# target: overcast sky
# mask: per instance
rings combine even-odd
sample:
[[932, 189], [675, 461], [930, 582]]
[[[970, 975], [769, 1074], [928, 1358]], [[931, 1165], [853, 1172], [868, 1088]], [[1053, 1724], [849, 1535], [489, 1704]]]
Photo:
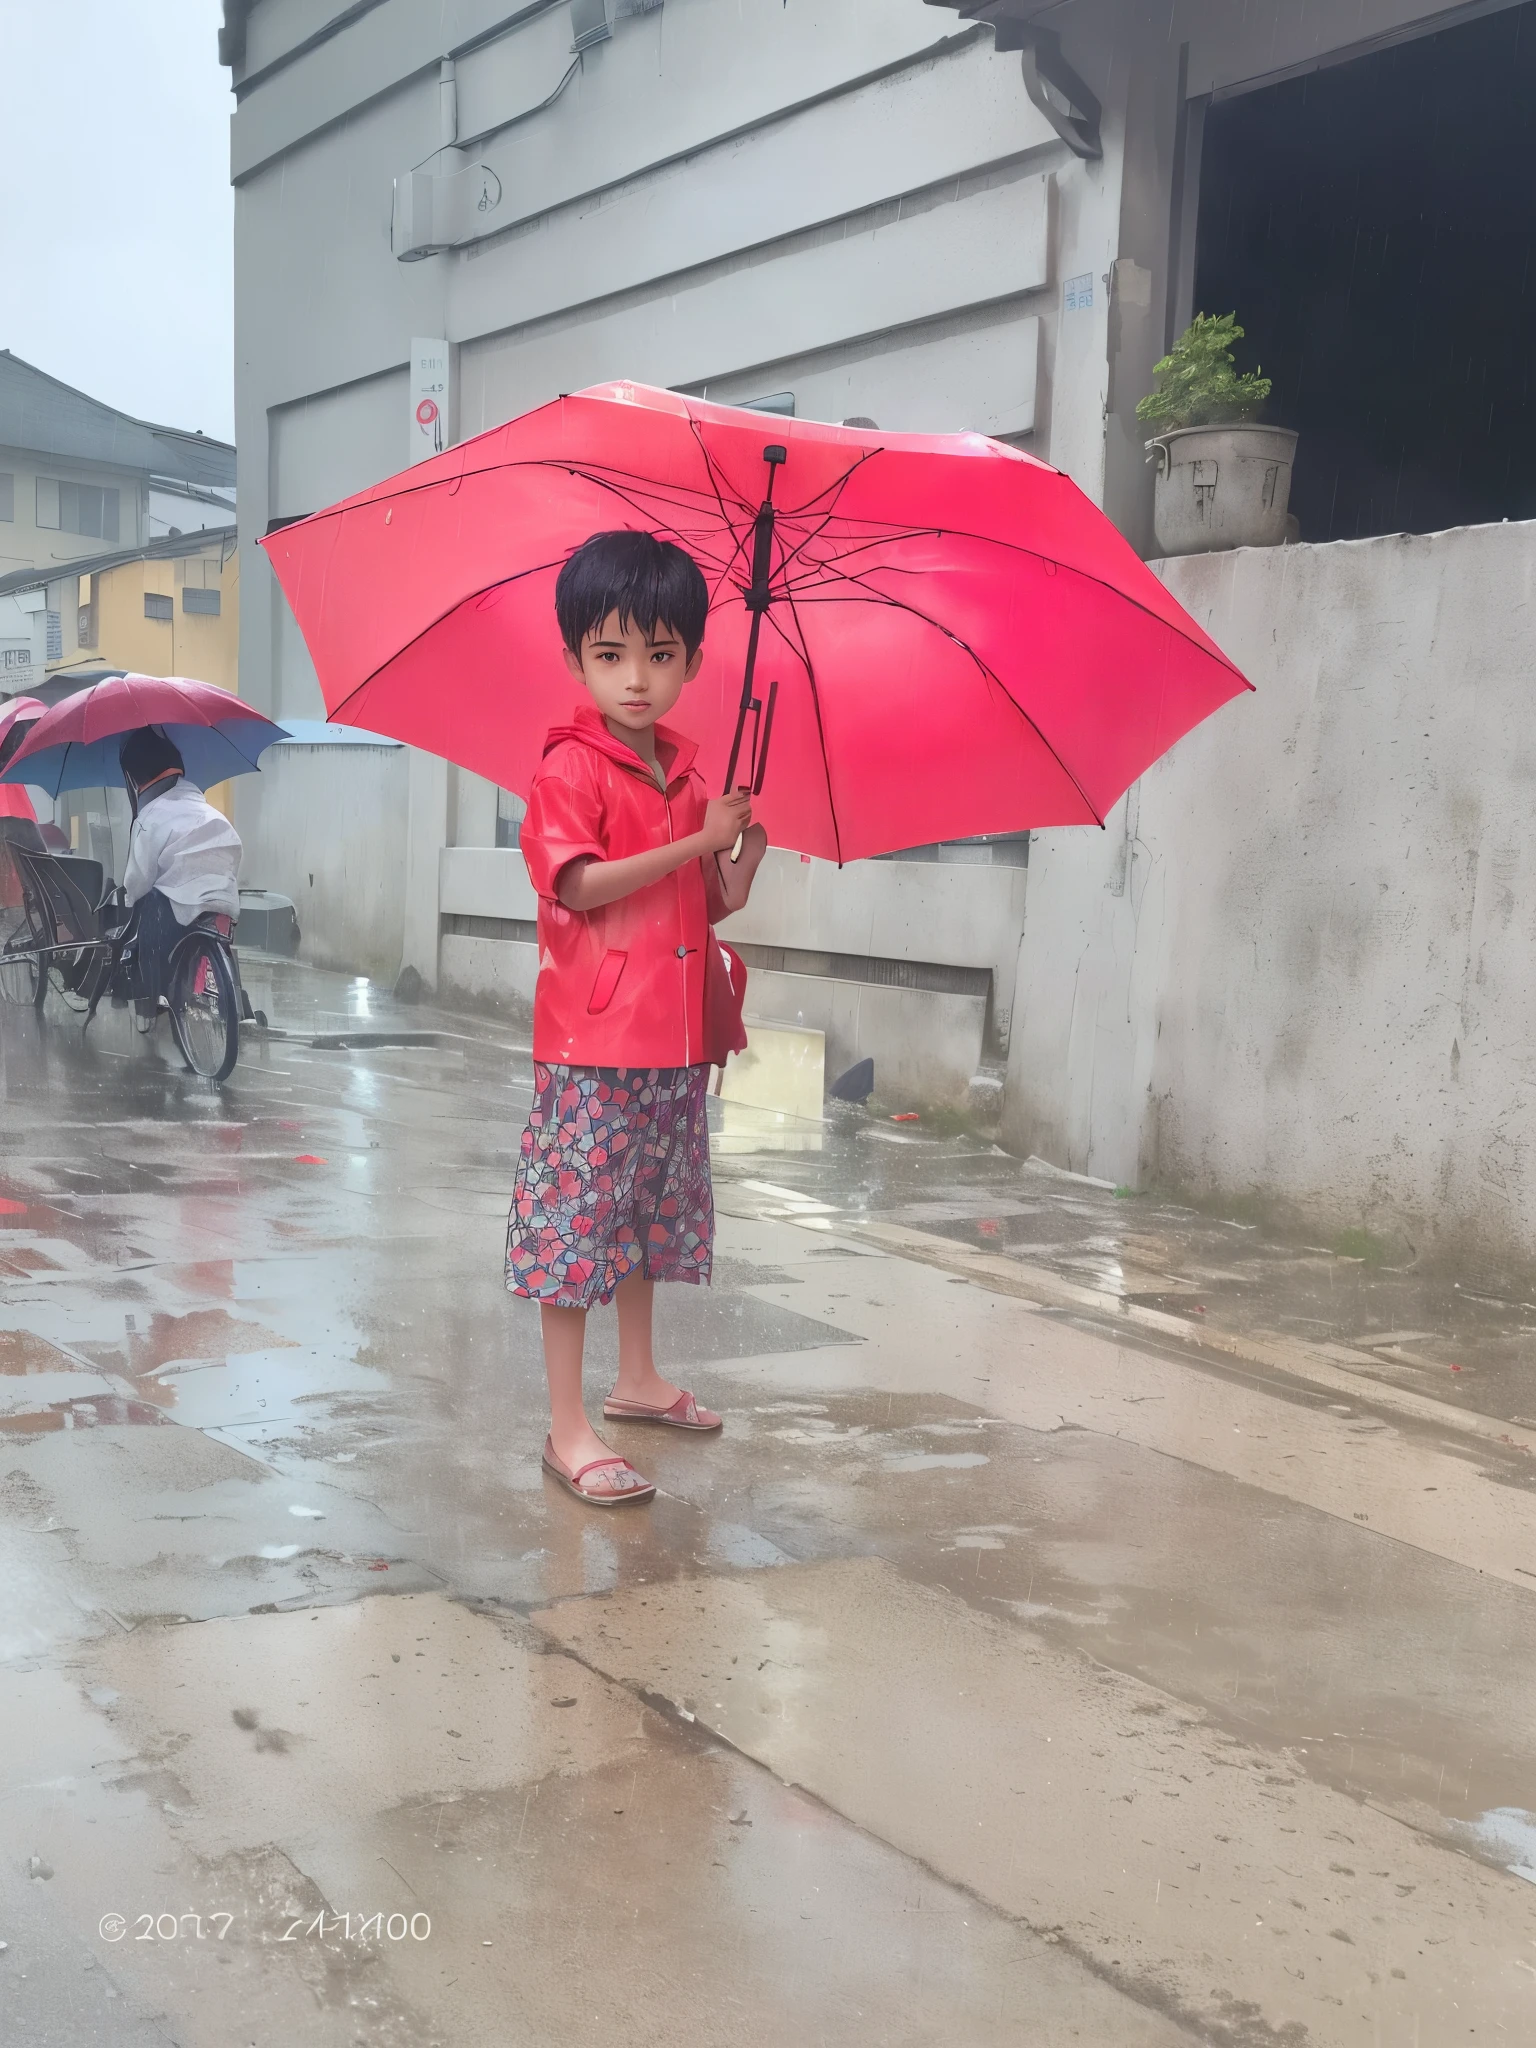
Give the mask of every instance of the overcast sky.
[[231, 195], [228, 179], [229, 74], [217, 63], [218, 0], [0, 0], [0, 72], [6, 77], [6, 204], [0, 208], [0, 346], [134, 416], [233, 439]]

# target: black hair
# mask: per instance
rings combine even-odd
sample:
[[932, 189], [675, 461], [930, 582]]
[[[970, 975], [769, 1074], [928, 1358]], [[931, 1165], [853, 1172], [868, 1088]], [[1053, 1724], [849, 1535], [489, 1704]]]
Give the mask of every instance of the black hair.
[[614, 530], [596, 533], [573, 552], [560, 571], [555, 589], [555, 609], [565, 645], [579, 656], [584, 640], [616, 611], [622, 629], [634, 625], [648, 637], [664, 626], [683, 640], [690, 660], [703, 640], [709, 601], [708, 586], [696, 561], [679, 546], [642, 531]]
[[162, 729], [154, 726], [145, 726], [130, 732], [123, 740], [119, 750], [120, 766], [136, 787], [141, 789], [169, 768], [184, 774], [184, 762], [179, 750]]

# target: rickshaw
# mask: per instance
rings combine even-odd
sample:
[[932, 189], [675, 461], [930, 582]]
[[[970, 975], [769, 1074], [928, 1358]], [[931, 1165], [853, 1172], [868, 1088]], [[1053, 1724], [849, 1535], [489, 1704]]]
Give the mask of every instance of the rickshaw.
[[[11, 842], [3, 848], [19, 882], [21, 905], [9, 913], [11, 928], [0, 947], [0, 997], [42, 1009], [50, 986], [90, 1024], [103, 997], [126, 1003], [137, 921], [96, 860], [27, 849]], [[213, 913], [195, 920], [171, 948], [166, 971], [166, 1003], [175, 1040], [189, 1068], [210, 1081], [224, 1080], [237, 1062], [241, 1018], [253, 1015], [241, 985], [231, 918]], [[153, 1029], [152, 1018], [138, 1020], [142, 1030]]]
[[[122, 784], [120, 749], [124, 735], [149, 725], [173, 742], [186, 772], [199, 787], [256, 770], [260, 752], [287, 733], [227, 691], [196, 680], [123, 674], [100, 682], [27, 719], [24, 737], [4, 747], [0, 784], [33, 783], [55, 797], [67, 790]], [[90, 1024], [104, 995], [116, 1003], [131, 1000], [139, 919], [97, 861], [10, 840], [3, 847], [16, 884], [0, 896], [12, 900], [0, 926], [0, 997], [42, 1009], [51, 986]], [[226, 1077], [237, 1062], [241, 1019], [255, 1016], [242, 990], [231, 917], [210, 911], [194, 919], [176, 938], [165, 960], [163, 992], [176, 1041], [190, 1069], [214, 1082]], [[154, 1014], [138, 1019], [142, 1031], [153, 1029]]]

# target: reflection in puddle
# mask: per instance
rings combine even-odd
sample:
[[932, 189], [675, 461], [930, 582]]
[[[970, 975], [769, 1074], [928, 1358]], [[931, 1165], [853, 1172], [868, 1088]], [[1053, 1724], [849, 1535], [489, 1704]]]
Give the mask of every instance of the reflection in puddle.
[[0, 1330], [0, 1375], [24, 1375], [45, 1372], [70, 1372], [84, 1370], [79, 1361], [46, 1340], [26, 1330]]
[[260, 1325], [235, 1318], [222, 1308], [203, 1308], [180, 1314], [154, 1313], [145, 1332], [130, 1326], [127, 1332], [131, 1373], [139, 1377], [175, 1361], [222, 1360], [232, 1355], [292, 1346], [295, 1341]]
[[1109, 1618], [1108, 1613], [1090, 1613], [1076, 1612], [1046, 1603], [1023, 1600], [1009, 1600], [1001, 1603], [1022, 1622], [1057, 1621], [1077, 1627], [1088, 1626], [1107, 1626]]
[[162, 1412], [147, 1402], [117, 1395], [98, 1395], [56, 1404], [43, 1410], [0, 1416], [0, 1435], [23, 1436], [88, 1427], [159, 1423], [168, 1420]]
[[357, 1393], [382, 1394], [388, 1390], [387, 1376], [329, 1348], [295, 1346], [285, 1341], [282, 1350], [249, 1352], [217, 1362], [162, 1367], [157, 1389], [175, 1409], [176, 1420], [193, 1427], [210, 1428], [296, 1420], [328, 1397]]
[[900, 1473], [915, 1472], [934, 1469], [962, 1469], [978, 1467], [990, 1463], [988, 1454], [973, 1452], [957, 1453], [914, 1453], [888, 1454], [882, 1462], [887, 1472]]
[[729, 1522], [713, 1522], [710, 1527], [705, 1553], [711, 1562], [725, 1566], [750, 1569], [778, 1566], [795, 1562], [791, 1557], [768, 1539], [746, 1526]]

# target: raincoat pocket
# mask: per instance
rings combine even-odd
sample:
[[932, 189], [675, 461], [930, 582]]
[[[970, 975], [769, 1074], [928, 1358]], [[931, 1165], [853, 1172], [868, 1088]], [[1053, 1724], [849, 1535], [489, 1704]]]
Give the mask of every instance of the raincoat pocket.
[[589, 1014], [599, 1014], [607, 1008], [612, 999], [628, 958], [627, 951], [610, 949], [605, 954], [594, 981], [587, 1007]]

